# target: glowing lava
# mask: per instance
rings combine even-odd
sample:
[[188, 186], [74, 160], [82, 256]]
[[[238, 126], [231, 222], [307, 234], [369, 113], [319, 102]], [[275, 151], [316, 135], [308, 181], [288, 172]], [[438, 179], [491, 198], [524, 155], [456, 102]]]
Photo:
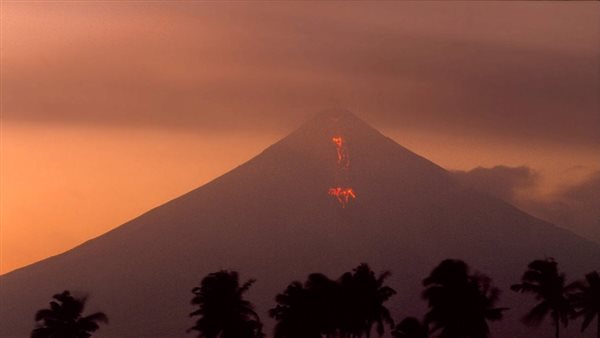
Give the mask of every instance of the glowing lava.
[[337, 162], [339, 167], [343, 169], [347, 169], [349, 167], [350, 163], [349, 157], [347, 152], [343, 138], [340, 136], [334, 136], [331, 141], [335, 144], [337, 152], [337, 158], [338, 158]]
[[[338, 167], [336, 173], [336, 186], [339, 182], [343, 182], [347, 181], [348, 170], [350, 165], [350, 161], [346, 146], [345, 141], [341, 136], [333, 136], [331, 140], [336, 147], [337, 153], [337, 161]], [[344, 209], [351, 199], [355, 199], [356, 195], [355, 191], [349, 187], [344, 188], [339, 186], [328, 189], [328, 194], [336, 198]]]
[[331, 188], [328, 190], [328, 194], [332, 196], [335, 196], [342, 206], [344, 208], [348, 203], [350, 199], [350, 198], [355, 199], [356, 195], [353, 189], [352, 188], [348, 188], [334, 187], [336, 188]]

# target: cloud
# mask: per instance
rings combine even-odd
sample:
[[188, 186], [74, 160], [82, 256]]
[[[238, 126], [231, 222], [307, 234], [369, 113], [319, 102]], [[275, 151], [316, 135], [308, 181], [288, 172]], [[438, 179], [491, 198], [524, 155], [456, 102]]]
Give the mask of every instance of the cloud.
[[[587, 180], [575, 186], [566, 189], [559, 195], [564, 199], [570, 200], [579, 203], [587, 203], [591, 201], [596, 201], [600, 202], [600, 171], [597, 171], [589, 176]], [[600, 203], [597, 203], [596, 205], [600, 212]]]
[[536, 215], [557, 224], [565, 226], [577, 233], [600, 242], [600, 171], [596, 171], [590, 175], [584, 181], [574, 185], [565, 187], [547, 198], [539, 200], [531, 200], [523, 203], [523, 207], [527, 210]]
[[533, 139], [564, 144], [600, 144], [600, 112], [599, 31], [595, 4], [540, 4], [414, 3], [379, 4], [351, 3], [345, 5], [298, 3], [259, 6], [209, 3], [143, 4], [6, 4], [4, 12], [3, 77], [4, 122], [13, 122], [134, 126], [160, 128], [227, 129], [289, 129], [314, 112], [333, 105], [342, 105], [361, 114], [377, 126], [445, 132], [473, 138]]
[[600, 170], [591, 173], [584, 180], [574, 184], [565, 186], [550, 194], [537, 194], [535, 191], [541, 180], [541, 175], [531, 168], [524, 166], [519, 167], [498, 166], [491, 168], [484, 168], [480, 167], [469, 171], [457, 171], [453, 173], [457, 180], [466, 187], [487, 193], [504, 200], [524, 210], [529, 213], [570, 230], [583, 236], [600, 242]]
[[535, 187], [539, 181], [539, 174], [531, 168], [524, 166], [516, 167], [500, 166], [496, 166], [492, 168], [487, 168], [479, 167], [469, 171], [455, 171], [454, 175], [459, 182], [464, 186], [468, 188], [484, 192], [512, 203], [516, 203], [516, 197], [519, 191], [536, 188]]

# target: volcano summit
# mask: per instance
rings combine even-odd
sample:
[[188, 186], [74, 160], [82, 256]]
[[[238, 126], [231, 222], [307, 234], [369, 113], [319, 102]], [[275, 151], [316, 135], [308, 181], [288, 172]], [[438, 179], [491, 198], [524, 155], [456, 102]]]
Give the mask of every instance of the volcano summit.
[[[107, 313], [112, 321], [98, 332], [98, 336], [123, 337], [181, 337], [191, 325], [191, 289], [208, 273], [222, 269], [238, 270], [242, 277], [258, 280], [248, 294], [266, 325], [266, 332], [270, 336], [273, 325], [266, 312], [275, 305], [274, 297], [292, 281], [302, 280], [311, 272], [321, 272], [335, 277], [363, 262], [369, 263], [376, 271], [390, 270], [393, 274], [388, 283], [399, 293], [387, 304], [396, 319], [409, 315], [422, 315], [426, 304], [420, 299], [421, 281], [444, 258], [463, 259], [474, 268], [489, 275], [503, 292], [500, 305], [510, 308], [502, 322], [492, 324], [493, 335], [500, 337], [540, 337], [549, 335], [550, 325], [532, 331], [518, 322], [530, 306], [508, 290], [508, 285], [518, 282], [528, 262], [537, 258], [554, 257], [569, 275], [578, 276], [597, 268], [600, 261], [600, 246], [526, 213], [502, 201], [478, 192], [463, 189], [446, 170], [400, 146], [347, 111], [335, 111], [320, 114], [246, 163], [205, 185], [198, 188], [69, 251], [4, 275], [0, 277], [0, 337], [26, 337], [34, 326], [33, 317], [36, 310], [45, 305], [52, 294], [68, 289], [90, 292], [91, 305]], [[331, 189], [351, 189], [352, 195], [331, 197]], [[332, 143], [332, 137], [343, 137], [344, 150]]]

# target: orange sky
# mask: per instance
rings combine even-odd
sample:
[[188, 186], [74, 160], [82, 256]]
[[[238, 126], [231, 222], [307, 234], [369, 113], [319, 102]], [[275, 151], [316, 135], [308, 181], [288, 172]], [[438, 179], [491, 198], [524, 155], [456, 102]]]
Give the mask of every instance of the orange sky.
[[244, 4], [141, 2], [104, 2], [22, 3], [2, 1], [1, 72], [0, 274], [68, 249], [208, 181], [242, 163], [282, 137], [311, 114], [333, 105], [347, 107], [401, 144], [447, 168], [467, 170], [477, 166], [525, 165], [539, 172], [543, 180], [534, 193], [547, 194], [561, 186], [581, 181], [590, 173], [600, 169], [600, 71], [600, 23], [597, 3], [378, 3], [276, 3]]
[[4, 127], [2, 142], [2, 225], [1, 267], [4, 272], [66, 250], [88, 239], [95, 237], [156, 206], [207, 182], [250, 158], [273, 140], [274, 136], [246, 136], [242, 134], [193, 134], [152, 131], [26, 127]]
[[[76, 245], [101, 234], [144, 212], [205, 183], [249, 159], [284, 135], [280, 133], [175, 133], [158, 130], [22, 126], [4, 126], [2, 132], [2, 148], [0, 200], [2, 228], [0, 254], [0, 267], [3, 273], [69, 249]], [[589, 170], [563, 175], [575, 162], [594, 167], [593, 151], [574, 153], [569, 149], [538, 149], [532, 154], [529, 147], [474, 143], [465, 140], [424, 133], [388, 132], [396, 141], [448, 168], [455, 169], [469, 169], [479, 165], [490, 166], [499, 164], [514, 165], [528, 165], [542, 170], [548, 182], [544, 187], [550, 187], [579, 178]]]

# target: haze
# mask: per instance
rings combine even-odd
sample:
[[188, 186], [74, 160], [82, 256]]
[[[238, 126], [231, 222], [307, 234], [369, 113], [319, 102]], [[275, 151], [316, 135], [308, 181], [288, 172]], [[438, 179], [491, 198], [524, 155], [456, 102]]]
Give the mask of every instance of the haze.
[[[504, 165], [506, 170], [486, 169], [508, 193], [491, 186], [482, 187], [534, 213], [598, 240], [598, 193], [582, 194], [586, 187], [598, 186], [600, 166], [600, 26], [599, 3], [516, 3], [443, 2], [359, 3], [212, 3], [116, 2], [24, 3], [2, 1], [1, 7], [2, 120], [0, 274], [66, 250], [236, 167], [282, 137], [315, 112], [331, 107], [347, 107], [406, 147], [451, 170]], [[551, 213], [553, 204], [560, 202], [565, 211], [558, 215]], [[584, 214], [583, 218], [568, 218], [569, 213]]]

